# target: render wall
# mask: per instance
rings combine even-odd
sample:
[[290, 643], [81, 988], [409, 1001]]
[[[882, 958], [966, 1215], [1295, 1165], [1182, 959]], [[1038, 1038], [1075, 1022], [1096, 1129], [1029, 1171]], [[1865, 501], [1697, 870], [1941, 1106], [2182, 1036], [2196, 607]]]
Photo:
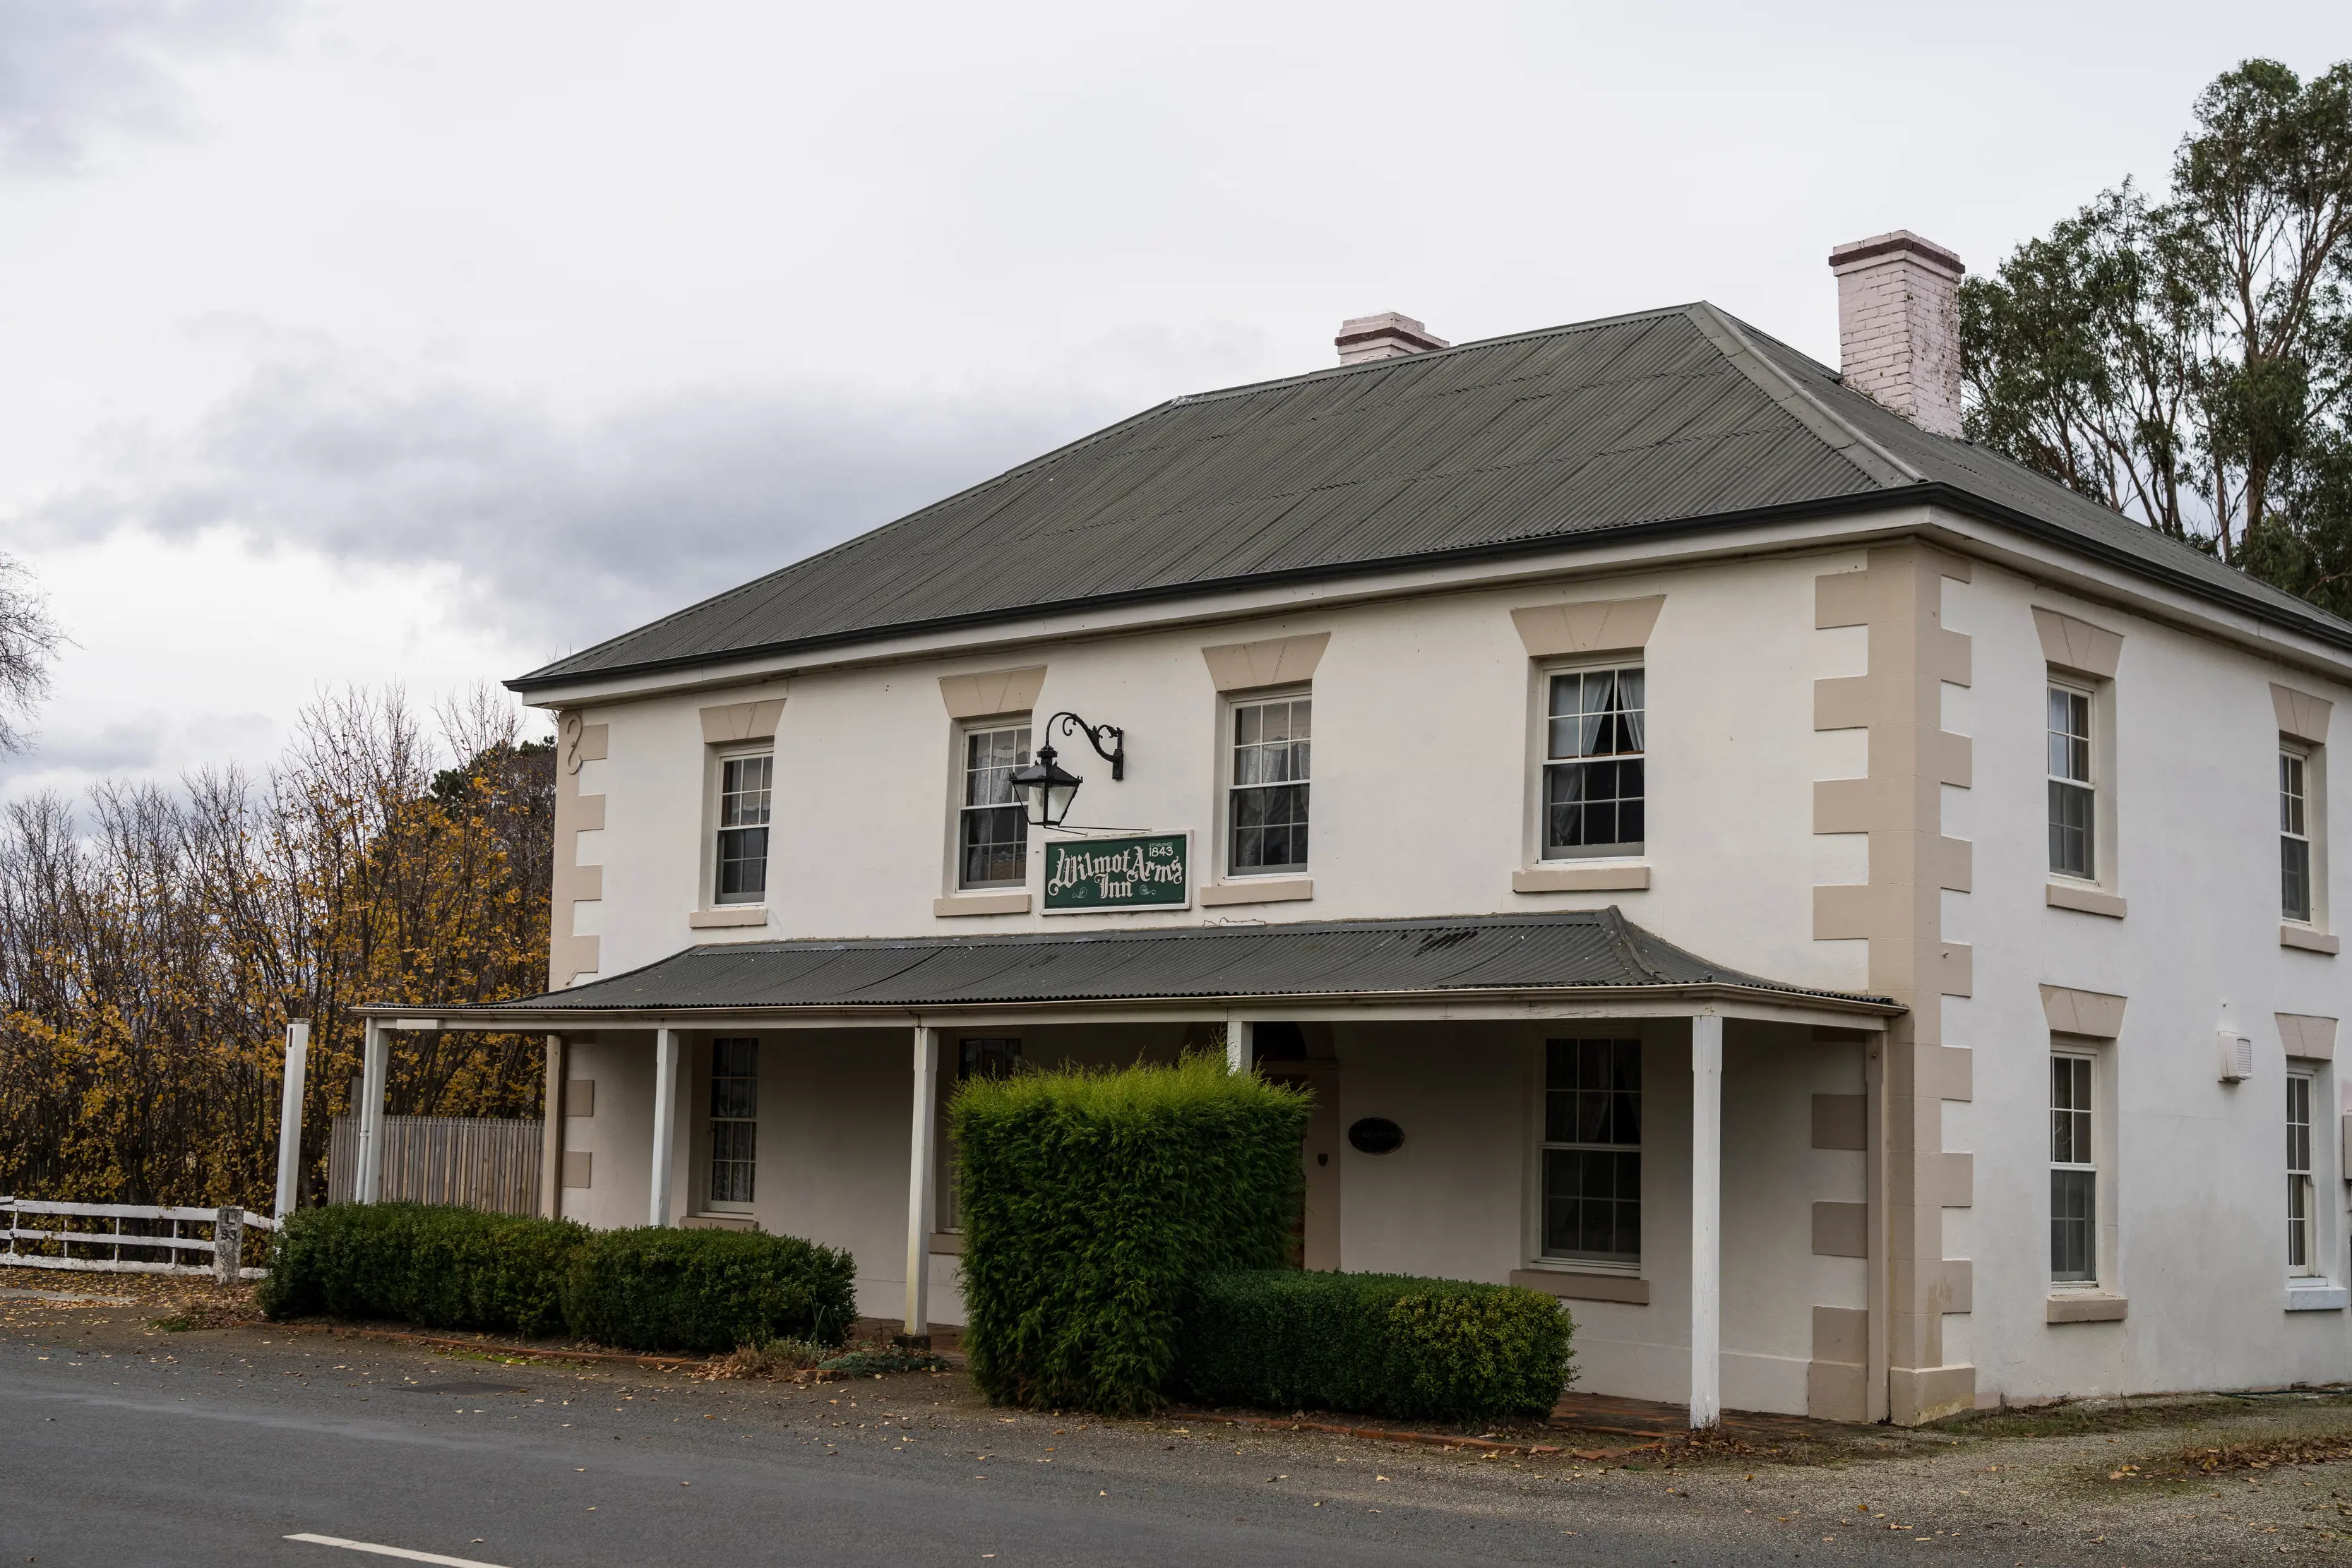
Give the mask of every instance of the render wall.
[[[702, 941], [1496, 913], [1612, 905], [1661, 936], [1715, 959], [1801, 985], [1874, 988], [1873, 946], [1935, 945], [1941, 1029], [1921, 1058], [1962, 1064], [1911, 1084], [1916, 1200], [1934, 1210], [1919, 1256], [1945, 1271], [1913, 1292], [1940, 1321], [1926, 1343], [1972, 1400], [2352, 1377], [2352, 1313], [2285, 1311], [2281, 1013], [2341, 1017], [2344, 960], [2278, 942], [2273, 681], [2345, 705], [2352, 691], [2177, 627], [2064, 593], [1983, 559], [1940, 581], [1935, 612], [1968, 646], [1919, 721], [1966, 741], [1964, 780], [1939, 783], [1922, 831], [1963, 844], [1958, 885], [1921, 892], [1933, 928], [1853, 933], [1818, 917], [1816, 893], [1916, 873], [1872, 861], [1871, 836], [1817, 818], [1815, 783], [1866, 778], [1882, 737], [1863, 726], [1821, 728], [1816, 685], [1873, 675], [1872, 626], [1826, 622], [1819, 580], [1872, 568], [1870, 551], [1830, 549], [1622, 574], [1601, 583], [1472, 591], [890, 666], [819, 670], [761, 685], [615, 704], [568, 716], [567, 793], [604, 826], [570, 830], [572, 938], [610, 975]], [[1129, 779], [1118, 785], [1079, 740], [1063, 757], [1087, 780], [1073, 821], [1195, 832], [1199, 876], [1216, 865], [1220, 700], [1202, 647], [1317, 633], [1313, 897], [1153, 915], [947, 917], [956, 743], [940, 678], [1043, 664], [1037, 716], [1066, 707], [1128, 727]], [[1528, 1115], [1533, 1045], [1451, 1036], [1416, 1051], [1410, 1030], [1337, 1030], [1345, 1121], [1379, 1113], [1426, 1130], [1384, 1165], [1342, 1148], [1342, 1265], [1502, 1279], [1528, 1260]], [[1726, 1398], [1736, 1407], [1804, 1409], [1803, 1365], [1824, 1359], [1822, 1320], [1798, 1308], [1858, 1312], [1869, 1295], [1863, 1260], [1813, 1254], [1810, 1206], [1863, 1201], [1864, 1155], [1809, 1146], [1809, 1096], [1860, 1093], [1861, 1049], [1748, 1043], [1726, 1052]], [[1643, 887], [1518, 894], [1511, 873], [1528, 866], [1538, 676], [1513, 609], [1663, 595], [1647, 643], [1651, 820]], [[895, 1311], [903, 1271], [906, 1049], [866, 1042], [807, 1064], [829, 1093], [781, 1105], [786, 1186], [761, 1223], [853, 1248], [866, 1311]], [[2106, 849], [2121, 919], [2047, 903], [2042, 704], [2048, 665], [2036, 606], [2122, 635], [2112, 693], [2115, 819]], [[2126, 998], [2119, 1034], [2083, 1043], [2103, 1058], [2106, 1290], [2129, 1303], [2120, 1322], [2048, 1322], [2048, 986]], [[701, 709], [777, 697], [777, 831], [767, 925], [698, 929], [713, 772]], [[1652, 1303], [1576, 1302], [1588, 1387], [1676, 1399], [1686, 1376], [1685, 1149], [1657, 1148]], [[567, 1146], [598, 1150], [594, 1188], [565, 1194], [566, 1211], [602, 1224], [643, 1221], [650, 1043], [575, 1047], [573, 1076], [611, 1073], [593, 1130], [572, 1122]], [[2330, 1062], [2317, 1136], [2327, 1280], [2345, 1284], [2345, 1190], [2332, 1113], [2345, 1092]], [[2214, 1031], [2226, 1021], [2258, 1042], [2252, 1082], [2218, 1082]], [[1655, 1071], [1658, 1136], [1687, 1137], [1667, 1100], [1687, 1066]], [[2325, 774], [2328, 821], [2352, 824], [2347, 767]]]
[[[915, 664], [820, 671], [767, 685], [633, 701], [578, 716], [595, 738], [572, 767], [580, 797], [600, 799], [603, 827], [570, 835], [599, 893], [555, 916], [597, 942], [596, 974], [619, 974], [699, 941], [1063, 930], [1077, 926], [1420, 916], [1621, 905], [1630, 918], [1720, 961], [1795, 982], [1851, 989], [1864, 980], [1859, 946], [1811, 941], [1811, 784], [1821, 760], [1859, 749], [1811, 731], [1812, 681], [1852, 650], [1825, 644], [1812, 630], [1814, 576], [1860, 563], [1859, 552], [1837, 551], [1614, 578], [1604, 590], [1527, 585]], [[1202, 647], [1328, 632], [1330, 640], [1314, 676], [1313, 897], [1205, 911], [1049, 916], [1037, 913], [940, 919], [933, 901], [950, 892], [957, 729], [941, 699], [940, 678], [1043, 664], [1037, 717], [1066, 708], [1127, 727], [1127, 780], [1116, 784], [1082, 740], [1061, 740], [1062, 762], [1086, 779], [1071, 823], [1195, 831], [1196, 881], [1217, 859], [1221, 703]], [[1664, 595], [1643, 654], [1650, 702], [1648, 852], [1646, 889], [1516, 894], [1511, 874], [1531, 863], [1538, 669], [1512, 619], [1514, 608]], [[728, 930], [689, 926], [704, 898], [715, 766], [699, 710], [785, 693], [775, 737], [777, 802], [766, 925]]]
[[[2345, 959], [2281, 945], [2273, 681], [2333, 700], [2340, 730], [2350, 691], [2143, 618], [2069, 596], [1979, 562], [1969, 583], [1946, 582], [1947, 624], [1974, 639], [1973, 685], [1944, 687], [1945, 727], [1973, 737], [1974, 788], [1945, 790], [1947, 831], [1974, 841], [1974, 892], [1945, 894], [1947, 936], [1974, 947], [1974, 993], [1945, 1001], [1947, 1039], [1973, 1049], [1973, 1100], [1946, 1104], [1946, 1147], [1973, 1154], [1973, 1207], [1945, 1208], [1946, 1252], [1974, 1260], [1973, 1312], [1946, 1319], [1948, 1358], [1976, 1364], [1979, 1400], [2341, 1380], [2352, 1375], [2352, 1332], [2344, 1311], [2287, 1312], [2284, 1103], [2286, 1058], [2276, 1013], [2341, 1017], [2347, 1010]], [[2112, 686], [2115, 820], [2102, 888], [2124, 901], [2120, 918], [2048, 905], [2042, 716], [2049, 664], [2032, 613], [2037, 605], [2122, 635]], [[2098, 1056], [2106, 1117], [2103, 1288], [2129, 1302], [2122, 1322], [2047, 1322], [2048, 1058], [2054, 1040]], [[2343, 1082], [2333, 1063], [2315, 1063], [2323, 1102], [2315, 1137], [2326, 1277], [2343, 1285], [2346, 1196], [2337, 1129]], [[2044, 985], [2126, 998], [2120, 1032], [2111, 1040], [2054, 1035], [2041, 994]], [[2256, 1071], [2242, 1084], [2219, 1081], [2216, 1031], [2225, 1025], [2254, 1038]], [[2326, 787], [2328, 823], [2352, 830], [2351, 768], [2332, 768]]]

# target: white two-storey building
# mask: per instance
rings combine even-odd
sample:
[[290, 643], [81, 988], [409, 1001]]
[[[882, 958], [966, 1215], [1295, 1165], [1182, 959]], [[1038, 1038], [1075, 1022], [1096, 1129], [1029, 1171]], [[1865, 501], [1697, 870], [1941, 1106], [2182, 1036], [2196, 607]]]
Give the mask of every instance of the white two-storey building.
[[[2343, 1104], [2333, 1053], [2347, 987], [2332, 916], [2332, 712], [2352, 695], [2352, 628], [1959, 440], [1953, 256], [1902, 234], [1838, 250], [1843, 376], [1702, 303], [1449, 348], [1404, 317], [1349, 322], [1339, 367], [1168, 402], [853, 541], [512, 682], [561, 717], [551, 991], [498, 1008], [379, 1015], [373, 1082], [402, 1028], [527, 1029], [550, 1034], [550, 1192], [590, 1224], [757, 1225], [850, 1249], [866, 1312], [956, 1322], [958, 1234], [938, 1107], [959, 1076], [1069, 1061], [1113, 1064], [1216, 1044], [1315, 1091], [1303, 1247], [1308, 1265], [1523, 1282], [1572, 1302], [1584, 1388], [1666, 1400], [1907, 1423], [2009, 1398], [2338, 1380], [2350, 1375]], [[1014, 779], [1049, 741], [1081, 784], [1058, 827], [1032, 824]]]

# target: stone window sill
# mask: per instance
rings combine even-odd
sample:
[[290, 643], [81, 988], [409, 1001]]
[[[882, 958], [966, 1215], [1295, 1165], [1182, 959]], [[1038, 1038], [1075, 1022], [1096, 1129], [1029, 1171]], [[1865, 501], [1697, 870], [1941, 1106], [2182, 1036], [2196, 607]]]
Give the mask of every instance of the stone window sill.
[[2290, 1287], [2285, 1292], [2284, 1310], [2288, 1312], [2342, 1311], [2352, 1305], [2352, 1291], [2314, 1281], [2313, 1284]]
[[690, 912], [687, 920], [690, 929], [713, 929], [765, 926], [768, 923], [768, 907], [763, 904], [726, 905]]
[[2332, 956], [2339, 952], [2341, 944], [2336, 936], [2317, 931], [2307, 926], [2282, 924], [2279, 934], [2281, 946]]
[[2045, 887], [2045, 903], [2048, 907], [2067, 909], [2119, 920], [2126, 917], [2127, 910], [2126, 899], [2086, 885], [2050, 882]]
[[2092, 1290], [2053, 1291], [2047, 1299], [2045, 1320], [2050, 1324], [2094, 1322], [2120, 1322], [2126, 1318], [2128, 1302], [2126, 1297], [2109, 1292]]
[[677, 1222], [679, 1228], [752, 1231], [759, 1228], [752, 1215], [738, 1213], [704, 1213], [682, 1216]]
[[964, 1250], [964, 1235], [960, 1231], [933, 1232], [928, 1251], [933, 1255], [961, 1256]]
[[1512, 891], [1520, 894], [1539, 894], [1559, 892], [1642, 891], [1650, 887], [1650, 867], [1646, 864], [1614, 864], [1585, 865], [1549, 863], [1513, 872]]
[[1650, 1303], [1650, 1281], [1630, 1274], [1552, 1268], [1514, 1270], [1508, 1280], [1511, 1285], [1549, 1293], [1568, 1300], [1594, 1301], [1645, 1305]]
[[1021, 914], [1027, 914], [1032, 906], [1031, 894], [1024, 890], [1008, 890], [998, 892], [968, 893], [935, 898], [933, 914], [940, 918]]
[[1241, 879], [1205, 885], [1201, 890], [1201, 904], [1205, 907], [1307, 900], [1315, 895], [1312, 877], [1290, 876]]

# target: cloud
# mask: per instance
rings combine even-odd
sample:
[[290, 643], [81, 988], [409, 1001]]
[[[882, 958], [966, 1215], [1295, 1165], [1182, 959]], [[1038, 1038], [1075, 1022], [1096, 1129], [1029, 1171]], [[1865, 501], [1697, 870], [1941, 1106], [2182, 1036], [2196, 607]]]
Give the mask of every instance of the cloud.
[[178, 66], [192, 57], [262, 44], [274, 37], [288, 9], [282, 0], [0, 0], [0, 169], [21, 173], [68, 173], [87, 166], [94, 140], [109, 131], [149, 139], [185, 137], [197, 127], [194, 101], [178, 75]]
[[889, 392], [842, 386], [719, 388], [672, 392], [589, 413], [353, 350], [314, 335], [267, 334], [250, 376], [184, 431], [110, 430], [74, 483], [5, 518], [13, 536], [43, 546], [81, 545], [131, 531], [175, 540], [229, 534], [261, 550], [296, 549], [357, 564], [457, 567], [464, 614], [499, 618], [525, 644], [556, 653], [595, 642], [898, 517], [1130, 412], [1132, 402], [1066, 389], [983, 394]]

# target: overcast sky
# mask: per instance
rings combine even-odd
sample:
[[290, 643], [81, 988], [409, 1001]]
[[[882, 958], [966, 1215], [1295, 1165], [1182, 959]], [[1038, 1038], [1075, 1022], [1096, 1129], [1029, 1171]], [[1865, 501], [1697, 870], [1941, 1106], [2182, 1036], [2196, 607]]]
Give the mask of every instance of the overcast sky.
[[293, 713], [324, 687], [402, 681], [419, 698], [513, 674], [837, 540], [1166, 396], [1322, 366], [1343, 317], [1394, 308], [1456, 341], [1701, 298], [1833, 362], [1832, 244], [1904, 226], [1983, 267], [2126, 174], [2159, 187], [2197, 89], [2240, 57], [2270, 54], [2307, 74], [2352, 51], [2340, 3], [1871, 7], [1780, 5], [895, 5], [190, 0], [0, 0], [0, 546], [37, 571], [71, 638], [33, 756], [0, 766], [0, 796], [276, 755]]

